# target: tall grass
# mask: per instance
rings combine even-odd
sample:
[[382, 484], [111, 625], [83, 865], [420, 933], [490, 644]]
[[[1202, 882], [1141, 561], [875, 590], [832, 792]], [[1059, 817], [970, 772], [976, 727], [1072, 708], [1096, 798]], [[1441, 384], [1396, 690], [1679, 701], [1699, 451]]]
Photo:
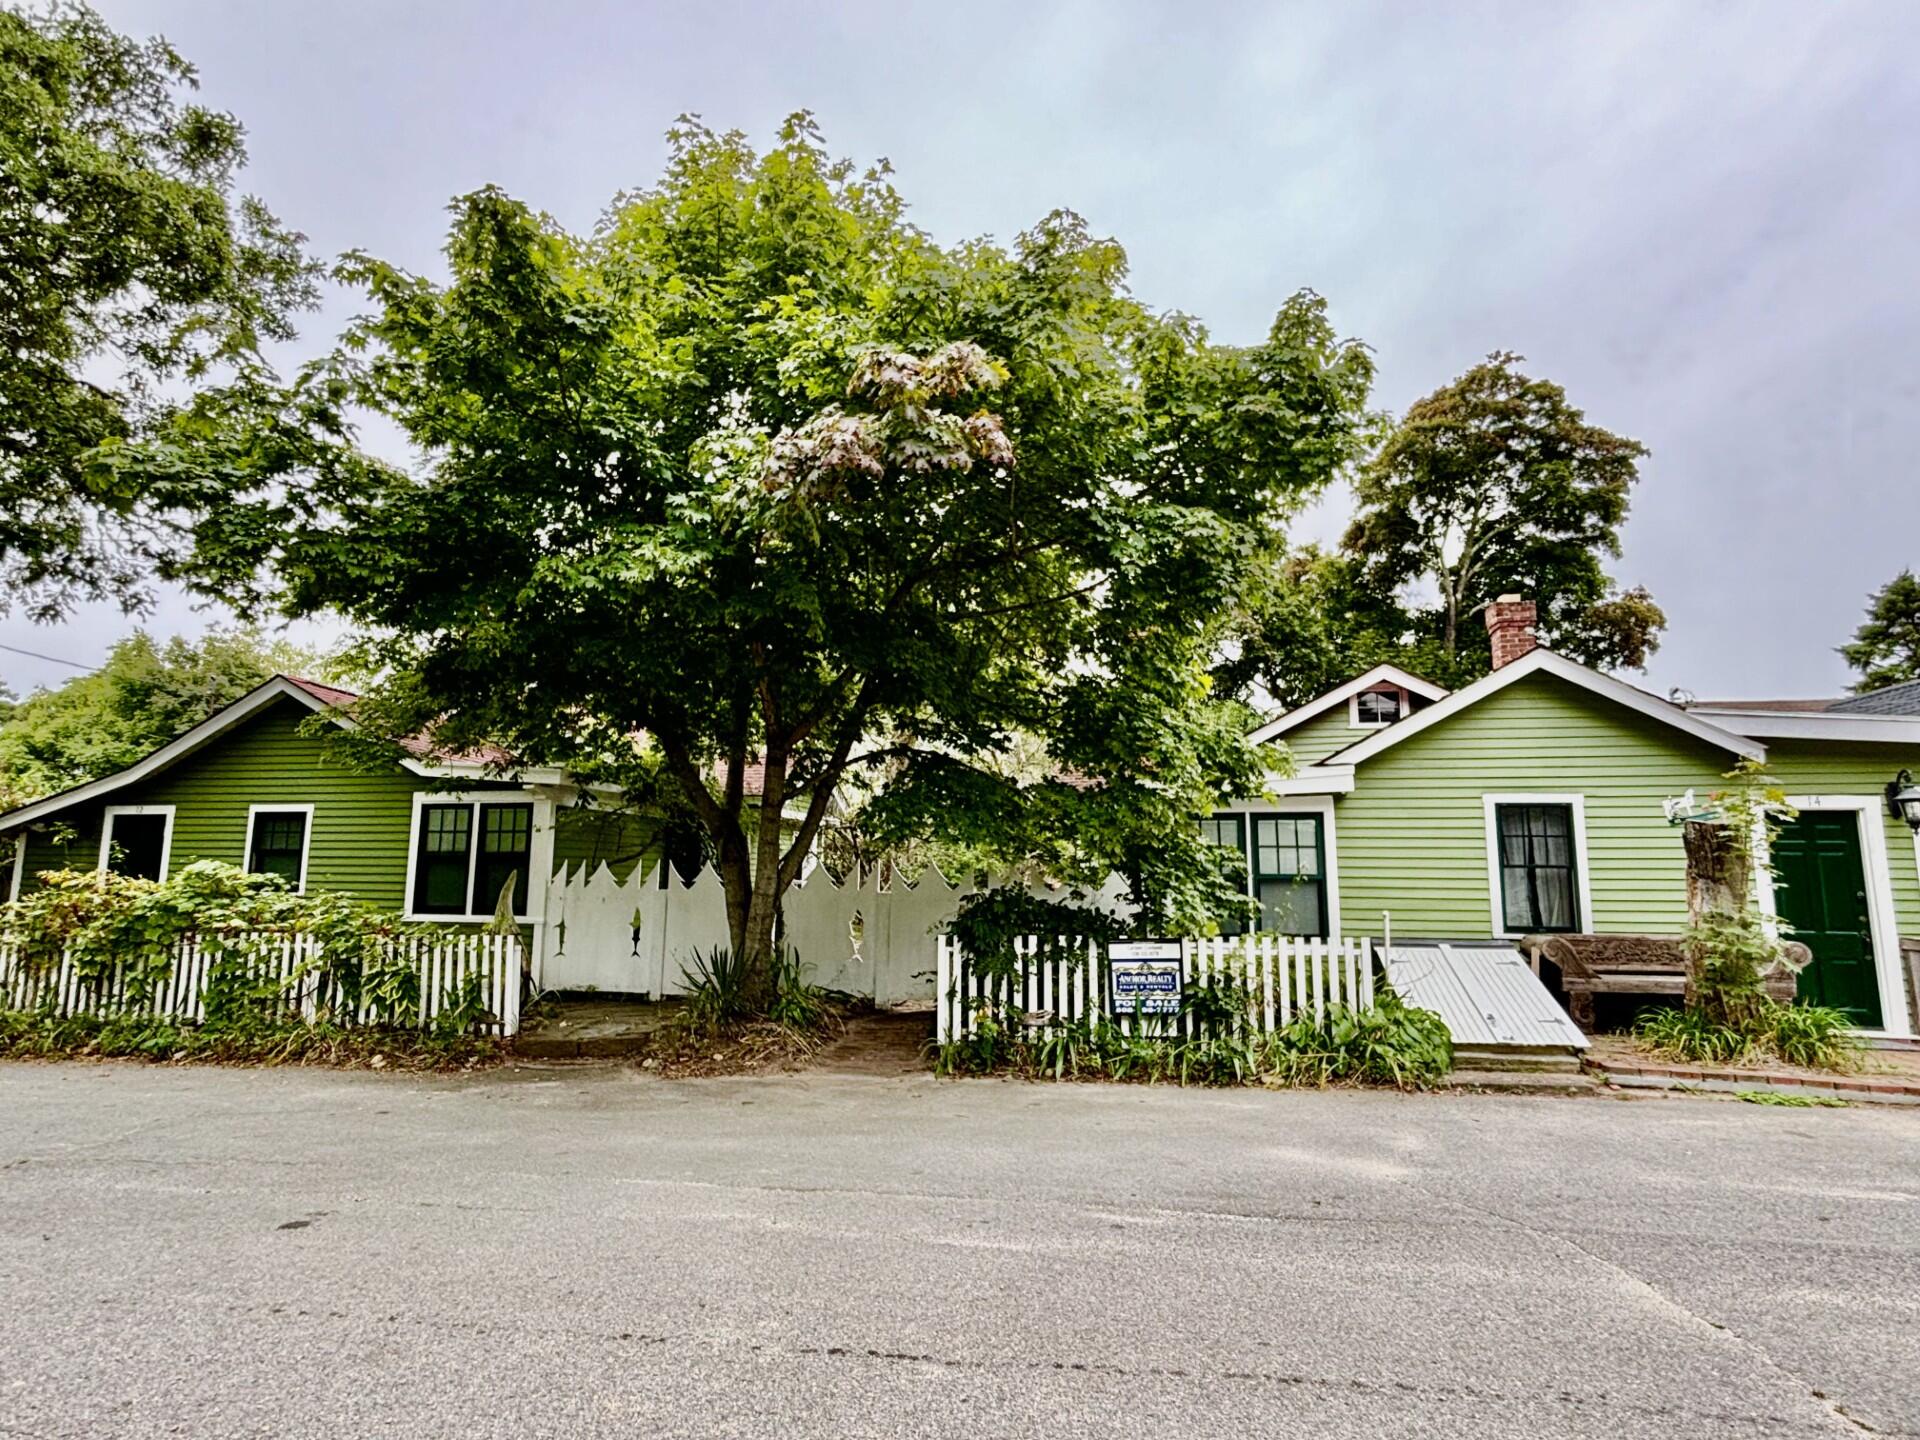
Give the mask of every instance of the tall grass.
[[1643, 1012], [1633, 1025], [1634, 1036], [1658, 1054], [1685, 1062], [1750, 1066], [1773, 1060], [1805, 1068], [1844, 1071], [1858, 1068], [1865, 1049], [1850, 1032], [1851, 1019], [1838, 1009], [1797, 1003], [1788, 1006], [1766, 1000], [1745, 1023], [1715, 1020], [1690, 1007]]

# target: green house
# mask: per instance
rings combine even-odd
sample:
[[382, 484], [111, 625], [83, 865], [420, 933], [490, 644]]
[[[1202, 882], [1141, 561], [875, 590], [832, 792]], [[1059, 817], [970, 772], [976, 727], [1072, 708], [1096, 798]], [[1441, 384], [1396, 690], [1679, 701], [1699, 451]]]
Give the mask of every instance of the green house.
[[1743, 759], [1763, 760], [1800, 812], [1783, 827], [1772, 854], [1772, 887], [1762, 897], [1813, 951], [1802, 996], [1849, 1010], [1863, 1029], [1903, 1038], [1915, 1034], [1911, 973], [1920, 938], [1920, 839], [1889, 795], [1920, 769], [1920, 717], [1794, 706], [1677, 704], [1532, 645], [1529, 630], [1491, 674], [1453, 694], [1392, 666], [1380, 666], [1257, 728], [1255, 739], [1285, 743], [1295, 758], [1295, 774], [1272, 781], [1269, 798], [1210, 817], [1208, 835], [1243, 855], [1260, 927], [1288, 933], [1486, 941], [1554, 931], [1677, 936], [1688, 922], [1682, 830], [1668, 821], [1665, 802], [1722, 788], [1724, 773]]
[[345, 727], [352, 693], [296, 677], [278, 676], [128, 769], [0, 815], [0, 895], [16, 899], [45, 870], [102, 868], [159, 879], [196, 860], [211, 859], [283, 876], [298, 889], [345, 892], [414, 919], [459, 923], [490, 919], [510, 878], [515, 914], [536, 927], [544, 920], [548, 877], [570, 864], [605, 862], [631, 871], [646, 847], [650, 828], [634, 814], [596, 806], [559, 771], [526, 769], [507, 781], [489, 756], [429, 757], [424, 744], [387, 770], [373, 773], [345, 764], [314, 726], [315, 715]]

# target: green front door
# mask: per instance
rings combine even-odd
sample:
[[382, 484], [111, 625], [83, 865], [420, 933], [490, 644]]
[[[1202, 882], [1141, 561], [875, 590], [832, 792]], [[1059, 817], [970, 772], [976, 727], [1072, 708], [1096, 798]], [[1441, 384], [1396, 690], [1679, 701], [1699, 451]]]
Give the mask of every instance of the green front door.
[[1850, 812], [1807, 812], [1782, 826], [1772, 850], [1778, 913], [1792, 928], [1791, 937], [1809, 946], [1814, 958], [1799, 979], [1799, 997], [1804, 1001], [1845, 1010], [1860, 1027], [1878, 1028], [1882, 1021], [1857, 814]]

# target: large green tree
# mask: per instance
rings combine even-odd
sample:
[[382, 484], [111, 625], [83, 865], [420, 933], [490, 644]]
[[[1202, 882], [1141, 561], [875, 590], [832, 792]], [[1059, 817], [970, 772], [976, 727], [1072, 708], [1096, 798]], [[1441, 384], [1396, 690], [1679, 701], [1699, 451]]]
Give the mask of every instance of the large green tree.
[[1406, 596], [1410, 615], [1436, 637], [1449, 669], [1468, 646], [1483, 650], [1484, 638], [1467, 621], [1501, 593], [1515, 592], [1536, 600], [1543, 641], [1574, 658], [1602, 667], [1645, 667], [1665, 618], [1644, 589], [1618, 590], [1604, 567], [1621, 552], [1619, 539], [1644, 446], [1590, 423], [1558, 384], [1523, 374], [1518, 355], [1500, 351], [1412, 406], [1357, 476], [1355, 516], [1342, 547], [1360, 563], [1361, 582], [1382, 592]]
[[0, 709], [0, 808], [9, 808], [124, 768], [258, 686], [273, 673], [314, 673], [323, 663], [313, 651], [253, 631], [215, 629], [197, 640], [175, 637], [161, 644], [141, 630], [114, 645], [102, 667]]
[[54, 619], [77, 599], [111, 598], [135, 609], [145, 600], [154, 574], [178, 557], [192, 515], [218, 501], [184, 476], [103, 466], [101, 448], [150, 432], [169, 412], [168, 385], [258, 365], [262, 343], [291, 335], [290, 316], [314, 298], [314, 274], [298, 242], [258, 201], [234, 194], [234, 176], [245, 161], [242, 128], [233, 116], [190, 103], [194, 68], [165, 41], [123, 37], [85, 7], [62, 5], [42, 13], [0, 8], [0, 417], [0, 613], [19, 603], [38, 618]]
[[1869, 599], [1866, 619], [1857, 630], [1853, 641], [1839, 648], [1842, 656], [1861, 678], [1851, 687], [1858, 694], [1894, 684], [1920, 680], [1920, 580], [1911, 569], [1904, 569]]
[[[493, 189], [457, 201], [444, 285], [359, 257], [346, 270], [371, 293], [372, 315], [263, 422], [248, 398], [210, 397], [159, 466], [210, 468], [256, 496], [202, 529], [205, 583], [226, 592], [263, 572], [273, 599], [294, 614], [334, 607], [386, 638], [369, 649], [392, 675], [362, 710], [362, 724], [393, 735], [427, 724], [449, 745], [486, 737], [525, 761], [563, 762], [693, 818], [723, 878], [734, 945], [763, 973], [778, 906], [849, 774], [869, 776], [875, 828], [896, 836], [933, 830], [1090, 881], [1121, 865], [1152, 912], [1197, 919], [1219, 900], [1218, 868], [1191, 822], [1219, 793], [1257, 790], [1265, 758], [1243, 743], [1239, 713], [1216, 702], [1206, 668], [1227, 606], [1273, 522], [1350, 458], [1372, 371], [1365, 348], [1338, 339], [1311, 293], [1288, 300], [1258, 345], [1219, 346], [1191, 319], [1153, 314], [1125, 290], [1125, 254], [1064, 212], [1049, 216], [1007, 248], [982, 240], [945, 248], [911, 225], [887, 176], [829, 159], [803, 115], [768, 153], [683, 120], [661, 182], [618, 201], [592, 236], [574, 236]], [[355, 403], [393, 417], [428, 459], [416, 472], [378, 463], [345, 444], [343, 411]], [[1041, 779], [1005, 762], [1023, 744], [1045, 753]]]

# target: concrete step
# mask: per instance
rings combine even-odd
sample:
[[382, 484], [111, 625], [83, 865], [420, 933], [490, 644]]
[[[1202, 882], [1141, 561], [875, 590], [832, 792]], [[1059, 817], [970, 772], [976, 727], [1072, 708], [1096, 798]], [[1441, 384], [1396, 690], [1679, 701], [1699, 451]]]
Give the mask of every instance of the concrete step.
[[1568, 1047], [1526, 1046], [1456, 1046], [1453, 1053], [1454, 1068], [1482, 1072], [1541, 1073], [1568, 1075], [1582, 1072], [1579, 1053]]
[[1559, 1094], [1585, 1093], [1597, 1090], [1600, 1083], [1592, 1076], [1576, 1070], [1572, 1072], [1542, 1072], [1499, 1070], [1455, 1069], [1446, 1076], [1445, 1084], [1449, 1087], [1513, 1092]]
[[618, 1058], [636, 1054], [646, 1049], [652, 1034], [679, 1009], [677, 1002], [641, 1003], [626, 998], [569, 998], [544, 1002], [515, 1039], [514, 1050], [519, 1057], [531, 1059]]

